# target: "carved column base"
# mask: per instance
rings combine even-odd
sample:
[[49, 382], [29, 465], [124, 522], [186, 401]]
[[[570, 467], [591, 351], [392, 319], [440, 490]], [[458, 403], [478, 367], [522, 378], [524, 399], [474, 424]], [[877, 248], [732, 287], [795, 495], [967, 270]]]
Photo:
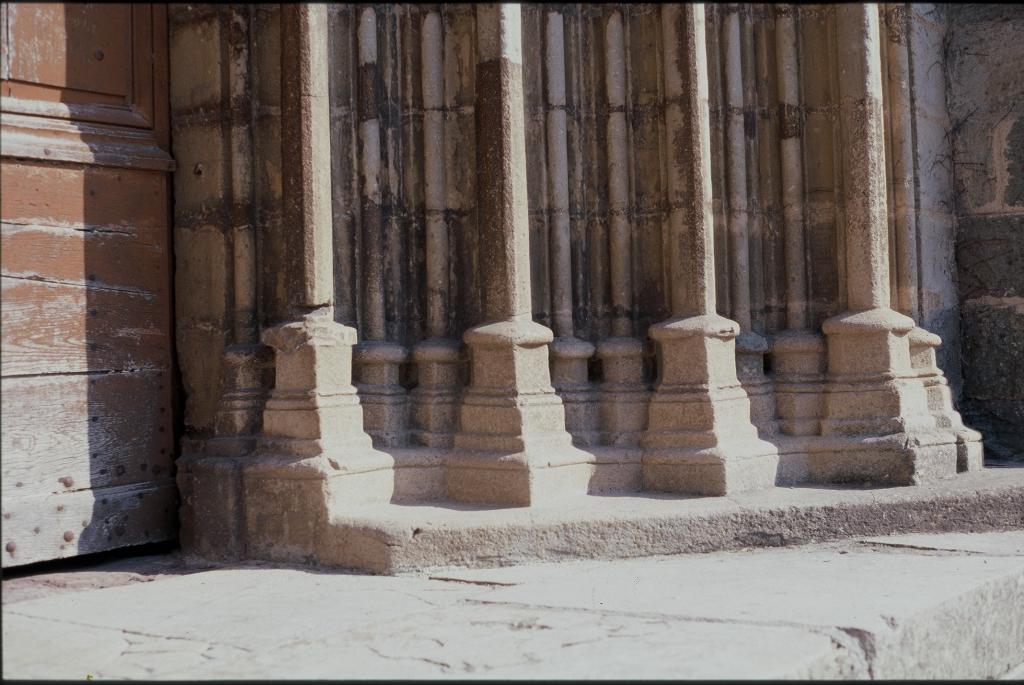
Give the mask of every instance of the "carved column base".
[[601, 442], [606, 445], [623, 446], [636, 446], [640, 444], [646, 424], [650, 393], [643, 380], [643, 363], [644, 345], [642, 341], [629, 337], [616, 337], [600, 341], [595, 351], [602, 364], [602, 379], [598, 394]]
[[845, 465], [838, 471], [832, 468], [811, 469], [815, 479], [829, 482], [859, 480], [909, 485], [928, 480], [953, 476], [956, 472], [955, 436], [939, 431], [929, 410], [924, 388], [911, 367], [908, 335], [914, 327], [913, 320], [890, 309], [880, 308], [860, 312], [846, 313], [828, 320], [822, 325], [828, 340], [829, 373], [826, 389], [826, 412], [822, 424], [822, 435], [850, 443], [841, 455], [834, 456]]
[[224, 352], [223, 363], [222, 393], [215, 421], [215, 441], [217, 446], [214, 451], [225, 456], [235, 456], [252, 451], [261, 428], [262, 413], [266, 396], [265, 388], [270, 385], [273, 366], [273, 353], [270, 348], [259, 344], [246, 345], [231, 345]]
[[930, 482], [954, 476], [956, 472], [957, 446], [948, 437], [937, 433], [919, 433], [911, 436], [904, 434], [874, 437], [833, 435], [815, 442], [808, 457], [808, 478], [810, 482], [853, 483], [868, 485], [906, 486]]
[[650, 403], [648, 425], [643, 440], [643, 487], [648, 490], [707, 495], [722, 495], [771, 487], [775, 482], [778, 460], [776, 447], [758, 438], [757, 430], [750, 420], [750, 404], [736, 374], [735, 340], [739, 331], [736, 323], [715, 314], [666, 321], [650, 328], [650, 335], [658, 344], [659, 379]]
[[548, 347], [553, 337], [550, 330], [531, 321], [510, 320], [476, 327], [466, 332], [464, 339], [471, 351], [471, 385], [463, 396], [460, 409], [460, 428], [445, 464], [445, 480], [448, 496], [459, 501], [517, 506], [526, 506], [568, 495], [586, 493], [592, 469], [588, 455], [572, 446], [571, 438], [565, 427], [565, 416], [561, 400], [550, 385]]
[[769, 350], [767, 339], [753, 331], [742, 331], [735, 341], [737, 373], [738, 378], [749, 399], [751, 412], [750, 418], [761, 436], [769, 436], [778, 433], [776, 417], [776, 403], [772, 381], [764, 374], [764, 356]]
[[372, 448], [371, 438], [364, 432], [362, 409], [351, 380], [352, 350], [357, 338], [355, 330], [335, 322], [329, 315], [311, 314], [301, 319], [264, 332], [264, 342], [275, 350], [275, 387], [266, 403], [263, 418], [263, 433], [255, 454], [242, 466], [241, 483], [247, 557], [292, 562], [316, 558], [318, 536], [333, 509], [348, 504], [389, 501], [393, 492], [393, 458]]
[[566, 420], [566, 428], [571, 435], [574, 443], [581, 446], [592, 446], [600, 444], [599, 417], [597, 398], [593, 384], [589, 382], [589, 361], [596, 349], [593, 344], [574, 338], [556, 338], [550, 346], [552, 384], [563, 403]]
[[396, 447], [408, 444], [409, 400], [407, 391], [400, 383], [401, 365], [408, 361], [409, 355], [406, 349], [397, 343], [378, 341], [364, 341], [354, 348], [354, 367], [356, 375], [356, 385], [363, 408], [364, 426], [375, 447]]
[[411, 393], [411, 441], [417, 445], [432, 447], [452, 447], [458, 421], [458, 403], [461, 391], [461, 369], [462, 359], [460, 342], [454, 340], [434, 338], [423, 341], [414, 347], [412, 357], [417, 369], [418, 385]]
[[771, 346], [773, 376], [775, 381], [776, 408], [779, 429], [783, 434], [797, 436], [811, 436], [820, 434], [821, 412], [827, 362], [825, 342], [822, 336], [806, 331], [786, 331], [773, 338]]
[[952, 394], [944, 374], [937, 364], [936, 351], [942, 342], [939, 336], [917, 326], [909, 335], [911, 366], [916, 370], [925, 390], [929, 410], [935, 418], [937, 426], [940, 430], [950, 431], [956, 436], [957, 452], [957, 472], [980, 470], [983, 466], [983, 447], [981, 434], [965, 425], [960, 414], [954, 407]]

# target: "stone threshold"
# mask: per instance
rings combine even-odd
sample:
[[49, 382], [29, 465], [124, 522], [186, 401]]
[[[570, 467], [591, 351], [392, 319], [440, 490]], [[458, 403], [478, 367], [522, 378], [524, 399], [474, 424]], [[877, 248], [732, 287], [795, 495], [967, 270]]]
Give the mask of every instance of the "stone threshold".
[[609, 559], [803, 544], [862, 536], [931, 532], [972, 532], [1024, 529], [1024, 466], [1001, 466], [961, 474], [946, 480], [906, 487], [858, 487], [827, 485], [802, 485], [720, 497], [700, 497], [645, 493], [582, 495], [547, 504], [516, 508], [483, 507], [443, 501], [413, 503], [365, 504], [347, 512], [332, 512], [327, 529], [318, 542], [318, 563], [383, 574], [456, 566], [475, 568], [505, 566], [527, 562], [584, 559]]

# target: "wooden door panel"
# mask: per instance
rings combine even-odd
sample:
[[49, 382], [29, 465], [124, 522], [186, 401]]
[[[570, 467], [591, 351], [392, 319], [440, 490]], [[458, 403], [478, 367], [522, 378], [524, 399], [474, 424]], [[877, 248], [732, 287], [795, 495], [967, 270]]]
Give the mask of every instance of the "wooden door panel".
[[[132, 374], [63, 375], [4, 379], [2, 391], [19, 410], [3, 418], [2, 450], [37, 455], [36, 460], [4, 460], [1, 486], [3, 498], [46, 495], [169, 479], [172, 469], [173, 433], [159, 431], [163, 419], [171, 410], [171, 385], [162, 370]], [[157, 425], [156, 431], [138, 430], [147, 425]]]
[[[124, 291], [155, 296], [164, 289], [168, 276], [164, 242], [150, 242], [125, 233], [110, 231], [83, 230], [74, 228], [3, 223], [0, 227], [0, 249], [4, 254], [0, 275], [16, 278]], [[38, 273], [39, 264], [49, 262], [44, 273]]]
[[176, 490], [173, 482], [175, 369], [173, 355], [169, 175], [172, 169], [167, 128], [166, 7], [150, 5], [7, 4], [0, 5], [5, 40], [0, 66], [0, 189], [0, 288], [3, 303], [0, 342], [2, 453], [3, 565], [10, 566], [170, 538], [176, 534]]
[[160, 128], [154, 117], [155, 90], [166, 85], [153, 78], [156, 31], [166, 31], [165, 8], [155, 13], [151, 5], [80, 3], [6, 3], [1, 9], [7, 37], [0, 62], [3, 82], [0, 88], [4, 111], [43, 115], [52, 117], [146, 128]]
[[50, 226], [80, 227], [121, 232], [149, 243], [166, 244], [167, 216], [167, 185], [165, 175], [130, 169], [89, 165], [59, 165], [20, 161], [0, 164], [0, 178], [4, 192], [3, 218], [6, 222]]
[[2, 277], [2, 346], [0, 367], [4, 377], [59, 373], [86, 373], [92, 371], [129, 371], [169, 367], [167, 339], [169, 335], [166, 318], [166, 295], [156, 298], [148, 294]]

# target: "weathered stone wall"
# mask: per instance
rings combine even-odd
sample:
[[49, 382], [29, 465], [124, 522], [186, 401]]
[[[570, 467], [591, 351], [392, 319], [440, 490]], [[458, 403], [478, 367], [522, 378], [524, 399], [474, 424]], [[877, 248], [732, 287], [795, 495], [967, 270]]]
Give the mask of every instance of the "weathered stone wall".
[[989, 454], [1024, 458], [1024, 67], [1024, 12], [1020, 5], [960, 5], [950, 6], [946, 56], [950, 134], [954, 147], [953, 165], [956, 180], [957, 260], [962, 317], [963, 383], [962, 404], [966, 420], [983, 432]]

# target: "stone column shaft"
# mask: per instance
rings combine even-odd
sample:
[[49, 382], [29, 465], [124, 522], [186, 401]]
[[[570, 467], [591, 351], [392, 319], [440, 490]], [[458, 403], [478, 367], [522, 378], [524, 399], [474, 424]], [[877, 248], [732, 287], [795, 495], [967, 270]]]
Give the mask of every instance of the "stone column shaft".
[[365, 339], [354, 350], [356, 384], [363, 402], [364, 422], [367, 431], [377, 446], [401, 446], [407, 441], [409, 403], [405, 388], [399, 382], [401, 365], [408, 361], [408, 351], [401, 345], [387, 340], [384, 231], [389, 222], [385, 216], [383, 182], [386, 171], [382, 166], [382, 144], [378, 64], [377, 9], [371, 6], [361, 9], [357, 33], [359, 65], [358, 69], [360, 160], [364, 257], [362, 262], [363, 312], [362, 325]]
[[577, 444], [589, 445], [598, 443], [597, 407], [594, 389], [589, 380], [588, 362], [595, 352], [594, 344], [575, 338], [573, 325], [572, 272], [569, 199], [569, 172], [567, 143], [566, 80], [564, 21], [562, 13], [552, 11], [546, 14], [545, 59], [546, 75], [548, 190], [550, 201], [550, 223], [551, 305], [554, 340], [551, 345], [553, 387], [562, 399], [566, 414], [566, 426]]
[[[900, 312], [919, 322], [921, 314], [918, 288], [919, 268], [916, 192], [916, 182], [913, 157], [915, 144], [912, 123], [910, 58], [907, 31], [907, 8], [901, 4], [888, 4], [884, 10], [888, 78], [886, 82], [890, 117], [890, 148], [892, 153], [891, 182], [894, 204], [896, 264], [896, 303]], [[909, 335], [911, 363], [924, 385], [929, 408], [940, 429], [950, 431], [956, 436], [958, 456], [957, 471], [975, 470], [982, 468], [982, 447], [980, 434], [965, 426], [960, 415], [953, 406], [952, 395], [944, 374], [937, 364], [936, 352], [941, 343], [940, 337], [918, 326]]]
[[629, 211], [630, 205], [629, 128], [626, 115], [627, 75], [623, 18], [621, 10], [615, 10], [608, 16], [605, 26], [605, 82], [608, 104], [606, 127], [607, 134], [609, 233], [608, 250], [612, 316], [611, 329], [612, 337], [599, 341], [595, 352], [602, 362], [602, 380], [599, 399], [600, 423], [602, 442], [619, 446], [637, 445], [646, 420], [648, 394], [643, 379], [643, 343], [632, 336], [633, 282], [632, 273], [632, 229]]
[[771, 348], [776, 387], [776, 401], [780, 431], [790, 435], [817, 435], [820, 430], [821, 403], [826, 360], [824, 338], [816, 332], [809, 330], [807, 256], [805, 238], [805, 197], [803, 157], [803, 119], [800, 95], [800, 63], [797, 24], [798, 7], [793, 4], [776, 7], [776, 45], [779, 103], [782, 190], [786, 284], [786, 315], [787, 329], [773, 338]]
[[451, 447], [454, 437], [460, 377], [460, 343], [449, 338], [450, 277], [445, 164], [444, 34], [440, 12], [428, 12], [423, 19], [421, 45], [421, 80], [424, 113], [423, 132], [424, 178], [424, 197], [426, 220], [427, 339], [416, 345], [411, 353], [418, 375], [418, 384], [411, 394], [412, 441], [420, 445]]
[[394, 490], [389, 458], [372, 450], [370, 437], [364, 432], [362, 411], [352, 379], [352, 353], [357, 331], [334, 320], [332, 303], [333, 279], [329, 105], [327, 95], [327, 5], [283, 5], [282, 10], [281, 81], [282, 93], [282, 159], [285, 233], [290, 261], [288, 296], [292, 306], [292, 320], [263, 332], [263, 341], [275, 350], [275, 383], [263, 414], [263, 432], [255, 458], [246, 464], [242, 476], [247, 553], [254, 558], [294, 561], [316, 557], [330, 506], [362, 501], [387, 501]]
[[[229, 155], [232, 264], [232, 296], [233, 300], [232, 341], [224, 350], [222, 370], [222, 390], [216, 421], [218, 444], [217, 452], [243, 453], [251, 450], [260, 426], [260, 415], [265, 397], [271, 358], [269, 349], [260, 344], [256, 305], [257, 269], [254, 206], [255, 199], [253, 171], [253, 122], [235, 119], [226, 107], [221, 115], [232, 121], [229, 131]], [[252, 79], [249, 67], [252, 37], [249, 28], [249, 7], [234, 4], [224, 17], [233, 25], [228, 34], [230, 67], [227, 71], [226, 89], [229, 103], [248, 102], [252, 108]]]
[[672, 280], [686, 285], [673, 289], [673, 318], [651, 327], [650, 334], [658, 344], [659, 377], [651, 401], [647, 428], [643, 441], [643, 480], [645, 489], [715, 495], [773, 486], [778, 457], [772, 446], [759, 440], [750, 418], [750, 404], [736, 376], [735, 340], [739, 331], [737, 323], [715, 314], [714, 283], [714, 244], [711, 181], [707, 62], [703, 4], [662, 6], [666, 127], [670, 144], [668, 163], [670, 222], [673, 249]]
[[523, 107], [521, 25], [520, 6], [511, 4], [476, 4], [477, 53], [476, 57], [478, 214], [483, 323], [468, 330], [464, 337], [472, 356], [471, 383], [462, 398], [459, 433], [444, 468], [447, 494], [456, 500], [525, 506], [567, 494], [587, 492], [591, 470], [589, 456], [572, 447], [561, 401], [551, 386], [547, 345], [554, 339], [551, 330], [532, 321], [529, 265], [525, 138]]
[[924, 388], [911, 367], [909, 334], [915, 327], [913, 320], [890, 309], [889, 251], [886, 197], [879, 20], [876, 6], [855, 3], [836, 7], [843, 181], [847, 302], [850, 310], [826, 321], [822, 327], [828, 338], [829, 377], [822, 433], [830, 438], [828, 447], [811, 461], [812, 478], [823, 480], [864, 480], [894, 484], [910, 484], [956, 474], [956, 448], [939, 432], [928, 409]]
[[746, 113], [756, 106], [752, 81], [753, 37], [749, 19], [737, 5], [726, 12], [724, 34], [725, 66], [728, 209], [729, 247], [732, 313], [741, 330], [736, 342], [738, 374], [751, 403], [752, 418], [762, 433], [773, 434], [775, 408], [771, 385], [764, 373], [764, 355], [768, 350], [767, 340], [753, 329], [752, 306], [756, 290], [758, 304], [763, 306], [762, 269], [761, 250], [751, 251], [752, 198], [748, 194], [748, 158], [752, 169], [757, 170], [756, 158], [748, 154], [749, 141], [746, 130]]
[[724, 14], [723, 40], [726, 104], [726, 134], [729, 246], [732, 315], [744, 333], [751, 330], [751, 296], [749, 244], [749, 215], [748, 211], [746, 141], [744, 115], [743, 71], [740, 9], [736, 5]]
[[330, 163], [330, 134], [326, 40], [327, 16], [325, 7], [282, 7], [282, 165], [287, 171], [283, 177], [284, 211], [294, 224], [285, 231], [289, 261], [296, 283], [289, 291], [291, 307], [297, 313], [333, 305], [332, 221]]

